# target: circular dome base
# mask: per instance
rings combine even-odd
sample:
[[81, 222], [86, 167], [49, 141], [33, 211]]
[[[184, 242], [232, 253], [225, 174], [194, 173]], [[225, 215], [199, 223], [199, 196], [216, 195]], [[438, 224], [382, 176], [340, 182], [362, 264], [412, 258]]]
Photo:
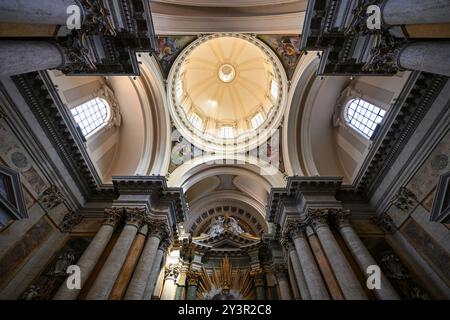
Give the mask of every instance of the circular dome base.
[[254, 36], [243, 34], [226, 33], [202, 36], [184, 49], [176, 59], [168, 77], [168, 104], [173, 121], [180, 134], [189, 142], [207, 152], [227, 152], [235, 154], [251, 150], [264, 143], [262, 136], [269, 138], [275, 133], [282, 119], [287, 99], [287, 78], [282, 65], [275, 52], [263, 42]]

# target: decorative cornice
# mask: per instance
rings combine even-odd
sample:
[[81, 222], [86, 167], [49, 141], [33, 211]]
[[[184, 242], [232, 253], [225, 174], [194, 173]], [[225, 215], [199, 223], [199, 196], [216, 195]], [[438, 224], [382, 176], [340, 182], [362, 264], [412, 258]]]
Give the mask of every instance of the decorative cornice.
[[166, 204], [171, 208], [175, 215], [175, 219], [176, 223], [184, 221], [188, 213], [188, 209], [185, 195], [182, 188], [172, 188], [167, 186], [166, 178], [162, 176], [118, 176], [113, 178], [113, 183], [114, 189], [117, 194], [146, 194], [151, 196], [153, 201], [159, 204]]
[[80, 147], [83, 143], [80, 137], [72, 135], [68, 129], [67, 121], [61, 113], [62, 108], [65, 108], [64, 104], [59, 108], [55, 103], [40, 74], [36, 72], [25, 74], [12, 77], [18, 89], [49, 139], [72, 177], [76, 183], [82, 194], [86, 197], [98, 188], [96, 181], [87, 163], [87, 151], [81, 152]]
[[425, 73], [421, 73], [415, 77], [413, 75], [414, 85], [404, 87], [407, 92], [403, 92], [397, 102], [390, 108], [396, 113], [392, 113], [392, 117], [388, 118], [385, 125], [386, 131], [382, 135], [378, 134], [382, 140], [376, 144], [378, 147], [373, 148], [373, 153], [367, 157], [363, 166], [364, 170], [358, 175], [361, 177], [356, 186], [358, 190], [360, 190], [369, 195], [375, 190], [382, 181], [385, 176], [424, 117], [448, 80], [447, 77]]
[[321, 193], [337, 193], [341, 186], [343, 179], [339, 177], [308, 177], [292, 176], [288, 177], [287, 186], [284, 188], [272, 188], [268, 200], [268, 204], [266, 208], [266, 217], [269, 222], [275, 222], [276, 218], [281, 210], [282, 205], [293, 201], [299, 198], [302, 193], [314, 192]]

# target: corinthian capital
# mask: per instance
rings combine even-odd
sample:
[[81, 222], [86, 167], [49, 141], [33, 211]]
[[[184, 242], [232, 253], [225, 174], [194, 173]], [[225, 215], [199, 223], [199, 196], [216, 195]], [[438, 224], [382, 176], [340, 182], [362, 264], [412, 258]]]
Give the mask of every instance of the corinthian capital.
[[170, 246], [172, 242], [172, 239], [169, 237], [167, 236], [162, 239], [161, 240], [158, 249], [162, 250], [162, 251], [166, 252], [167, 250]]
[[139, 228], [141, 227], [146, 218], [146, 208], [138, 207], [128, 207], [130, 208], [125, 208], [126, 222], [126, 224], [131, 225], [133, 225]]
[[250, 275], [254, 281], [256, 287], [263, 286], [264, 286], [265, 273], [264, 272], [261, 268], [256, 268], [258, 269], [253, 269], [250, 273]]
[[124, 212], [123, 208], [106, 208], [104, 211], [107, 216], [103, 224], [107, 225], [111, 225], [112, 227], [116, 227], [121, 220], [124, 214]]
[[151, 220], [149, 221], [148, 222], [148, 236], [151, 237], [157, 237], [161, 239], [167, 238], [169, 236], [169, 232], [167, 224], [165, 221]]
[[350, 225], [350, 222], [351, 214], [350, 210], [342, 209], [331, 209], [330, 212], [330, 216], [336, 224], [338, 226], [343, 226]]
[[197, 271], [191, 270], [187, 272], [187, 285], [190, 286], [198, 286], [199, 282], [201, 278], [201, 274]]
[[176, 264], [171, 264], [166, 267], [165, 272], [165, 280], [170, 279], [168, 278], [175, 280], [177, 279], [179, 274], [180, 274], [181, 268], [180, 264], [178, 263], [174, 263]]
[[281, 263], [275, 263], [273, 266], [273, 270], [276, 277], [279, 278], [287, 278], [288, 276], [288, 271], [286, 265], [287, 264]]
[[301, 221], [293, 221], [288, 224], [284, 233], [285, 237], [286, 237], [293, 240], [300, 237], [304, 237], [304, 233], [306, 225], [305, 224], [300, 222]]
[[327, 226], [328, 224], [328, 219], [330, 215], [330, 210], [332, 209], [326, 208], [309, 208], [307, 214], [307, 218], [309, 222], [314, 229], [316, 229], [323, 226]]
[[280, 244], [289, 252], [290, 250], [294, 248], [292, 240], [290, 236], [286, 235], [284, 235], [280, 240]]

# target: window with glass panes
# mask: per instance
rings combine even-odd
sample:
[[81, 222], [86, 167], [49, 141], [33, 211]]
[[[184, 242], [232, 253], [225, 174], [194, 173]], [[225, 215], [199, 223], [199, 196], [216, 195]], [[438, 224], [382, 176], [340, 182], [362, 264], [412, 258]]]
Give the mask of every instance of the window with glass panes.
[[108, 115], [108, 105], [106, 101], [100, 98], [95, 98], [70, 110], [75, 120], [79, 125], [84, 136], [88, 135], [101, 126], [105, 123]]
[[386, 111], [362, 99], [353, 99], [349, 101], [348, 106], [346, 112], [346, 119], [349, 124], [354, 128], [369, 138], [372, 136], [377, 125], [381, 123], [386, 113]]

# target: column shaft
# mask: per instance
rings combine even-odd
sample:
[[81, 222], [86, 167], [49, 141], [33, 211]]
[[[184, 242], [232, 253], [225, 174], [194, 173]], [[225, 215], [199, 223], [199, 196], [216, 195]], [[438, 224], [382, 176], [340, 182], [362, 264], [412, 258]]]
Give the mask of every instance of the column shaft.
[[143, 297], [143, 300], [150, 300], [154, 292], [156, 284], [158, 277], [161, 272], [161, 263], [163, 259], [164, 255], [164, 250], [160, 249], [158, 249], [152, 268], [149, 278], [147, 282]]
[[382, 16], [383, 22], [389, 25], [421, 24], [436, 23], [445, 23], [450, 22], [450, 17], [448, 13], [450, 12], [450, 0], [387, 0], [382, 9]]
[[174, 300], [177, 287], [176, 282], [180, 272], [180, 265], [178, 264], [171, 264], [166, 267], [165, 272], [165, 278], [163, 290], [161, 296], [161, 300]]
[[171, 278], [167, 278], [164, 283], [163, 291], [162, 292], [161, 296], [161, 300], [174, 300], [175, 295], [177, 286], [176, 287], [175, 279]]
[[0, 77], [10, 76], [15, 75], [60, 67], [64, 61], [63, 52], [56, 46], [58, 45], [45, 41], [29, 41], [25, 40], [21, 41], [11, 40], [0, 40]]
[[300, 236], [293, 239], [293, 240], [297, 253], [304, 275], [310, 295], [312, 300], [326, 300], [330, 299], [328, 292], [324, 283], [322, 277], [306, 240], [303, 236]]
[[110, 293], [125, 260], [129, 250], [133, 242], [137, 232], [137, 226], [128, 224], [124, 228], [116, 243], [106, 261], [104, 266], [98, 275], [92, 287], [86, 297], [87, 300], [104, 300], [108, 299]]
[[256, 286], [256, 299], [259, 300], [266, 300], [265, 291], [265, 290], [264, 286]]
[[289, 254], [292, 266], [296, 279], [297, 286], [298, 286], [302, 301], [303, 300], [311, 300], [311, 296], [310, 294], [307, 286], [305, 277], [301, 268], [300, 262], [297, 256], [297, 254], [294, 247], [293, 247], [289, 250]]
[[187, 300], [196, 300], [197, 289], [197, 285], [189, 285], [187, 289], [186, 301]]
[[277, 281], [280, 295], [280, 300], [292, 300], [291, 292], [287, 278], [284, 276], [279, 275], [276, 277]]
[[[111, 238], [114, 231], [114, 226], [110, 224], [103, 224], [91, 242], [78, 261], [77, 264], [80, 268], [81, 274], [81, 289], [84, 285], [98, 261], [100, 257]], [[67, 288], [66, 282], [65, 281], [56, 294], [53, 299], [58, 300], [75, 300], [78, 296], [80, 290], [71, 290]]]
[[131, 247], [125, 262], [109, 297], [110, 300], [120, 300], [123, 296], [130, 280], [132, 276], [140, 255], [145, 243], [146, 235], [139, 232], [134, 241]]
[[128, 287], [125, 297], [125, 299], [130, 300], [142, 300], [152, 268], [158, 248], [160, 241], [159, 237], [154, 235], [149, 237], [145, 245], [144, 249], [140, 258], [132, 279]]
[[77, 1], [73, 0], [43, 0], [39, 1], [33, 0], [0, 0], [0, 22], [18, 23], [39, 24], [48, 24], [65, 25], [69, 15], [67, 12], [68, 7], [72, 5], [77, 5]]
[[325, 224], [321, 224], [316, 227], [316, 232], [323, 248], [327, 256], [342, 291], [346, 299], [351, 300], [366, 300], [367, 296], [358, 279], [352, 269], [328, 226]]
[[341, 290], [328, 260], [324, 252], [316, 235], [312, 233], [308, 237], [308, 239], [321, 271], [325, 282], [326, 282], [328, 289], [333, 300], [345, 300], [344, 296]]
[[405, 69], [422, 71], [446, 76], [450, 76], [450, 41], [444, 41], [440, 42], [417, 42], [406, 45], [400, 52], [398, 59], [398, 63], [400, 67]]
[[[361, 271], [365, 275], [367, 275], [367, 267], [371, 265], [377, 265], [376, 261], [373, 258], [352, 227], [348, 223], [344, 223], [339, 225], [339, 231], [347, 246], [350, 250]], [[398, 295], [383, 272], [381, 272], [381, 289], [373, 289], [374, 293], [378, 299], [387, 300], [397, 300], [401, 298]]]

